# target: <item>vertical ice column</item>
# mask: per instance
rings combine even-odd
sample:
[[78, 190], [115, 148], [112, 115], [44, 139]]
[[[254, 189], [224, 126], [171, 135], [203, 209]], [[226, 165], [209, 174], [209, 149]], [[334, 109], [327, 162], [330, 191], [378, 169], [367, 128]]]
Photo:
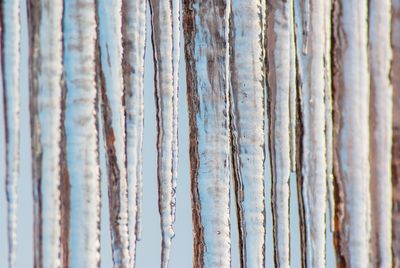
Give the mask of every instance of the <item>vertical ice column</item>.
[[274, 248], [275, 264], [280, 267], [290, 267], [290, 238], [289, 215], [289, 180], [291, 168], [290, 147], [290, 97], [291, 65], [293, 32], [291, 23], [292, 21], [293, 7], [291, 1], [284, 2], [280, 1], [270, 0], [267, 4], [266, 54], [267, 68], [268, 107], [269, 123], [269, 144], [272, 178], [272, 191], [271, 201], [273, 220]]
[[290, 58], [289, 97], [290, 126], [289, 128], [290, 136], [290, 151], [291, 171], [294, 172], [296, 171], [297, 146], [296, 130], [298, 117], [297, 119], [297, 75], [296, 66], [297, 62], [296, 53], [295, 30], [294, 7], [294, 0], [290, 0], [289, 2], [291, 6], [289, 11], [290, 25]]
[[238, 213], [240, 250], [242, 267], [264, 267], [265, 233], [265, 214], [264, 173], [264, 50], [262, 36], [262, 14], [261, 1], [257, 0], [247, 1], [233, 0], [232, 4], [230, 24], [230, 37], [229, 41], [231, 50], [230, 57], [231, 85], [231, 118], [232, 152], [237, 207]]
[[60, 222], [61, 218], [60, 211], [60, 152], [61, 128], [62, 66], [62, 23], [63, 1], [40, 0], [42, 1], [28, 1], [28, 8], [30, 47], [30, 100], [31, 122], [34, 201], [34, 262], [36, 267], [61, 267], [60, 257], [61, 251], [60, 237], [61, 233]]
[[126, 144], [125, 121], [124, 88], [122, 62], [122, 1], [98, 0], [99, 39], [101, 70], [101, 89], [103, 128], [106, 150], [108, 185], [109, 207], [109, 213], [113, 259], [114, 267], [130, 267], [129, 239], [128, 226], [128, 188], [126, 166]]
[[329, 219], [330, 230], [333, 231], [334, 223], [334, 205], [333, 168], [333, 122], [332, 99], [331, 67], [331, 44], [332, 22], [331, 14], [332, 10], [332, 0], [325, 0], [324, 3], [324, 82], [325, 82], [324, 86], [325, 90], [324, 94], [325, 102], [325, 132], [326, 154], [326, 170], [327, 192], [327, 199], [329, 214], [330, 218]]
[[338, 266], [361, 267], [369, 267], [370, 210], [370, 196], [369, 192], [370, 180], [369, 149], [369, 97], [370, 93], [367, 40], [368, 32], [367, 17], [368, 3], [364, 0], [336, 0], [333, 9], [333, 39], [332, 78], [334, 102], [334, 164], [335, 186], [335, 217], [334, 240], [336, 250]]
[[145, 49], [146, 27], [146, 0], [140, 0], [134, 1], [128, 0], [122, 0], [122, 21], [123, 57], [122, 66], [125, 95], [124, 97], [126, 113], [125, 117], [126, 145], [127, 178], [128, 184], [128, 217], [129, 221], [128, 225], [129, 233], [129, 246], [131, 265], [134, 268], [135, 262], [136, 241], [140, 240], [141, 226], [142, 175], [143, 119], [143, 101], [144, 79], [144, 61]]
[[242, 265], [252, 267], [264, 267], [264, 242], [265, 230], [264, 225], [265, 221], [264, 214], [264, 178], [263, 174], [264, 152], [264, 66], [263, 62], [264, 52], [263, 42], [262, 7], [260, 1], [251, 1], [247, 2], [233, 1], [230, 29], [231, 58], [230, 63], [232, 87], [231, 92], [232, 105], [231, 109], [233, 144], [234, 175], [235, 179], [237, 204], [239, 213], [239, 226], [241, 250], [241, 259]]
[[230, 211], [229, 207], [230, 169], [229, 94], [228, 78], [229, 68], [228, 52], [229, 48], [229, 28], [228, 23], [231, 1], [213, 1], [185, 0], [183, 5], [184, 9], [183, 26], [185, 37], [185, 49], [187, 64], [187, 76], [190, 129], [190, 142], [193, 220], [194, 227], [194, 267], [230, 267], [231, 260], [230, 253]]
[[4, 0], [0, 3], [1, 37], [1, 71], [4, 106], [5, 137], [6, 145], [6, 185], [7, 207], [8, 248], [8, 255], [9, 267], [15, 267], [16, 263], [16, 251], [17, 239], [16, 235], [17, 223], [17, 210], [18, 196], [17, 189], [19, 174], [19, 148], [20, 126], [20, 85], [19, 81], [20, 77], [20, 2], [13, 0]]
[[371, 193], [371, 267], [392, 267], [392, 255], [391, 251], [392, 239], [391, 213], [392, 207], [391, 160], [392, 138], [392, 97], [393, 93], [390, 78], [390, 72], [392, 56], [391, 41], [391, 0], [382, 1], [372, 0], [369, 3], [369, 36], [370, 86], [370, 155], [371, 181], [370, 187]]
[[64, 16], [63, 20], [64, 34], [64, 61], [66, 93], [65, 129], [67, 166], [70, 180], [70, 209], [69, 256], [71, 267], [98, 267], [100, 260], [99, 222], [100, 218], [100, 192], [98, 154], [98, 133], [96, 121], [96, 98], [97, 94], [96, 75], [96, 44], [97, 40], [96, 29], [96, 0], [66, 0], [64, 6]]
[[179, 40], [180, 36], [179, 25], [179, 1], [157, 0], [150, 1], [151, 7], [152, 37], [154, 53], [155, 81], [155, 88], [157, 115], [157, 139], [158, 169], [157, 167], [159, 202], [159, 209], [161, 221], [162, 237], [162, 255], [161, 266], [167, 268], [170, 254], [172, 239], [174, 236], [173, 224], [175, 215], [176, 193], [177, 167], [178, 145], [177, 128], [178, 116], [177, 116], [179, 52]]
[[325, 267], [325, 218], [327, 189], [326, 170], [325, 112], [325, 67], [324, 63], [326, 35], [325, 22], [325, 0], [295, 0], [295, 8], [297, 57], [298, 65], [297, 71], [298, 75], [299, 108], [299, 121], [300, 125], [299, 142], [299, 163], [297, 163], [297, 175], [299, 196], [302, 257], [302, 267]]

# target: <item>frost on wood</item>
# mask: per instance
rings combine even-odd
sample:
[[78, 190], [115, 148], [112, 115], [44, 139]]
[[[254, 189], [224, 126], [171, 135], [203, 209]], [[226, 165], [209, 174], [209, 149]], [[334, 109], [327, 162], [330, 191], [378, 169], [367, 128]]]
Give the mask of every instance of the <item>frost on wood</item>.
[[97, 94], [95, 53], [96, 45], [96, 6], [94, 0], [72, 0], [64, 2], [64, 16], [63, 20], [64, 36], [64, 63], [66, 91], [66, 104], [65, 119], [66, 151], [67, 165], [70, 182], [70, 203], [71, 209], [70, 213], [69, 252], [70, 266], [75, 267], [95, 267], [99, 265], [100, 258], [99, 251], [100, 247], [99, 234], [100, 208], [100, 194], [96, 112], [96, 98]]
[[16, 263], [16, 247], [17, 239], [16, 235], [17, 227], [17, 206], [18, 198], [17, 189], [19, 174], [19, 152], [20, 118], [20, 82], [19, 84], [20, 75], [20, 5], [19, 1], [11, 0], [5, 0], [0, 3], [0, 13], [1, 54], [0, 58], [1, 62], [1, 72], [3, 93], [4, 107], [5, 137], [6, 145], [5, 149], [6, 153], [6, 186], [7, 208], [8, 248], [8, 255], [9, 267], [15, 267]]
[[30, 90], [31, 126], [32, 144], [33, 183], [34, 203], [34, 262], [36, 267], [59, 267], [61, 263], [60, 256], [61, 252], [60, 237], [61, 233], [60, 222], [60, 165], [61, 115], [61, 107], [62, 87], [61, 83], [62, 71], [62, 10], [63, 4], [61, 0], [56, 1], [42, 0], [40, 1], [29, 1], [29, 10], [30, 62], [31, 69]]
[[369, 261], [370, 215], [370, 200], [369, 187], [370, 183], [369, 150], [369, 75], [367, 47], [367, 0], [340, 0], [335, 2], [333, 9], [333, 39], [332, 77], [334, 101], [334, 164], [335, 186], [335, 217], [334, 240], [336, 250], [338, 267], [368, 267]]
[[289, 217], [289, 198], [290, 194], [289, 189], [290, 165], [290, 110], [289, 108], [291, 60], [292, 53], [291, 48], [291, 44], [293, 31], [291, 29], [292, 4], [290, 1], [286, 2], [272, 0], [267, 2], [267, 30], [266, 47], [268, 96], [269, 134], [269, 141], [272, 177], [272, 195], [271, 199], [272, 205], [275, 260], [275, 265], [282, 267], [290, 267], [290, 240]]
[[157, 139], [158, 169], [157, 167], [159, 202], [159, 209], [161, 221], [162, 241], [162, 254], [161, 267], [167, 267], [168, 265], [172, 240], [174, 233], [173, 225], [175, 216], [176, 194], [177, 167], [178, 145], [177, 129], [178, 81], [179, 55], [179, 41], [180, 36], [179, 25], [179, 1], [155, 0], [150, 0], [151, 7], [152, 37], [154, 53], [155, 75], [155, 88], [157, 115]]
[[228, 53], [229, 46], [228, 39], [228, 21], [231, 1], [201, 1], [185, 0], [183, 5], [184, 9], [184, 21], [185, 47], [187, 66], [188, 99], [190, 128], [190, 144], [193, 218], [194, 230], [194, 267], [230, 267], [230, 226], [229, 195], [230, 161], [229, 108], [228, 72], [229, 68]]
[[[297, 175], [299, 196], [302, 263], [302, 267], [325, 267], [325, 226], [326, 192], [327, 185], [326, 178], [325, 121], [325, 101], [324, 97], [325, 85], [325, 68], [324, 64], [325, 48], [325, 6], [324, 1], [314, 0], [295, 0], [296, 35], [298, 67], [299, 108], [299, 121], [301, 125], [299, 139], [299, 161], [297, 165]], [[308, 29], [300, 22], [307, 20]], [[307, 52], [304, 51], [304, 44], [307, 44]], [[307, 35], [303, 34], [307, 30]]]
[[369, 43], [370, 81], [370, 155], [371, 181], [370, 185], [371, 193], [371, 260], [370, 267], [392, 267], [392, 254], [391, 250], [392, 238], [391, 209], [392, 211], [391, 174], [392, 124], [392, 88], [390, 78], [390, 73], [392, 54], [390, 41], [391, 39], [391, 0], [371, 0], [369, 3], [369, 19], [368, 17]]
[[264, 267], [265, 232], [264, 177], [264, 68], [263, 60], [264, 54], [262, 35], [262, 19], [261, 1], [255, 0], [249, 1], [233, 0], [230, 24], [230, 42], [231, 98], [231, 111], [232, 153], [239, 227], [239, 236], [241, 263], [242, 267]]
[[128, 207], [129, 221], [128, 225], [129, 233], [129, 248], [132, 267], [135, 262], [136, 241], [140, 240], [141, 226], [142, 175], [142, 158], [143, 136], [143, 99], [144, 77], [144, 63], [146, 27], [146, 0], [133, 1], [127, 0], [122, 0], [122, 18], [123, 60], [122, 64], [125, 95], [124, 98], [126, 109], [125, 113], [126, 149], [127, 174], [128, 190]]
[[122, 63], [122, 34], [121, 30], [122, 22], [121, 11], [122, 13], [122, 1], [100, 0], [98, 2], [99, 37], [101, 69], [101, 90], [103, 123], [103, 127], [106, 150], [108, 185], [109, 207], [109, 213], [113, 259], [114, 267], [130, 267], [129, 239], [128, 226], [128, 188], [126, 166], [125, 112], [124, 102], [124, 89]]
[[392, 0], [391, 35], [391, 42], [393, 50], [393, 56], [391, 70], [391, 76], [393, 87], [393, 121], [392, 125], [393, 129], [392, 132], [393, 138], [392, 151], [392, 189], [393, 193], [392, 202], [393, 200], [392, 209], [392, 235], [393, 267], [400, 267], [400, 75], [399, 77], [400, 69], [400, 0]]

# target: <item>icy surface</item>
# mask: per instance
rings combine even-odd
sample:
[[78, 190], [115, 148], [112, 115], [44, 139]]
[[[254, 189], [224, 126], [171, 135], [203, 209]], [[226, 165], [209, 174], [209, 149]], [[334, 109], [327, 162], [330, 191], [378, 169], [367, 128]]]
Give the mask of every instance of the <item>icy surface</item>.
[[176, 191], [177, 167], [177, 158], [178, 154], [177, 143], [177, 116], [178, 84], [179, 52], [179, 20], [179, 1], [151, 0], [151, 5], [152, 37], [154, 48], [156, 106], [157, 110], [157, 140], [158, 166], [157, 170], [159, 193], [159, 209], [161, 221], [162, 241], [162, 256], [161, 267], [168, 267], [168, 263], [171, 249], [171, 245], [174, 234], [173, 226], [175, 215]]
[[300, 111], [299, 118], [302, 125], [301, 129], [299, 159], [297, 174], [299, 194], [301, 201], [299, 201], [300, 209], [300, 221], [302, 256], [303, 267], [325, 267], [325, 218], [327, 185], [326, 176], [325, 118], [325, 100], [324, 96], [325, 86], [325, 68], [324, 64], [325, 42], [325, 6], [324, 1], [312, 0], [308, 1], [295, 0], [296, 35], [297, 49]]
[[60, 222], [60, 165], [61, 115], [61, 105], [62, 87], [61, 83], [62, 71], [62, 17], [63, 5], [62, 1], [55, 1], [44, 0], [29, 3], [29, 18], [31, 50], [30, 62], [31, 66], [31, 111], [32, 133], [33, 163], [34, 205], [34, 225], [35, 265], [39, 267], [61, 267], [60, 255], [60, 237], [61, 233]]
[[390, 72], [392, 56], [391, 46], [390, 42], [391, 38], [391, 0], [382, 1], [372, 0], [369, 3], [369, 46], [370, 78], [371, 97], [370, 110], [370, 156], [371, 182], [370, 186], [371, 192], [371, 260], [370, 267], [392, 267], [392, 254], [391, 249], [392, 239], [391, 212], [392, 208], [391, 177], [392, 122], [392, 100], [393, 90], [390, 79]]
[[129, 221], [128, 226], [130, 238], [129, 239], [129, 248], [132, 267], [135, 263], [136, 241], [141, 239], [141, 223], [142, 183], [142, 159], [143, 137], [143, 99], [144, 79], [144, 59], [146, 30], [145, 25], [146, 17], [146, 0], [133, 1], [127, 0], [122, 0], [122, 27], [123, 49], [123, 74], [125, 95], [124, 99], [126, 108], [126, 121], [125, 125], [126, 129], [126, 151], [127, 171], [128, 193], [128, 207]]
[[5, 126], [6, 156], [6, 183], [7, 207], [8, 248], [8, 262], [9, 267], [15, 267], [17, 238], [16, 236], [17, 222], [17, 208], [18, 198], [17, 187], [19, 175], [19, 157], [20, 101], [20, 90], [19, 86], [20, 72], [19, 68], [20, 64], [20, 5], [19, 1], [11, 0], [5, 0], [0, 3], [2, 5], [1, 28], [1, 38], [2, 84], [4, 96], [4, 118]]
[[67, 88], [65, 119], [67, 165], [70, 182], [70, 203], [71, 207], [70, 216], [69, 250], [71, 267], [97, 267], [100, 260], [99, 248], [100, 193], [98, 155], [97, 129], [96, 122], [96, 102], [97, 90], [95, 81], [96, 73], [95, 57], [96, 41], [96, 5], [94, 0], [69, 0], [64, 3], [65, 8], [63, 21], [64, 33], [64, 62], [66, 90]]
[[324, 91], [325, 105], [325, 132], [326, 154], [326, 168], [327, 190], [327, 197], [329, 213], [329, 219], [330, 231], [333, 231], [334, 225], [334, 206], [333, 163], [333, 123], [332, 100], [331, 66], [331, 42], [332, 20], [331, 16], [332, 8], [332, 2], [332, 0], [324, 1], [324, 83], [325, 93]]
[[[4, 166], [5, 181], [4, 210], [1, 224], [8, 222], [8, 234], [4, 226], [3, 256], [9, 239], [9, 267], [34, 261], [36, 267], [89, 267], [110, 266], [112, 253], [115, 267], [135, 267], [137, 253], [141, 262], [159, 263], [160, 226], [162, 231], [162, 268], [191, 259], [189, 251], [194, 249], [193, 267], [234, 267], [263, 267], [274, 262], [277, 267], [299, 266], [300, 252], [303, 267], [322, 267], [334, 265], [331, 247], [336, 246], [338, 267], [400, 267], [400, 60], [400, 0], [288, 0], [252, 0], [244, 1], [184, 0], [182, 21], [185, 34], [186, 69], [190, 126], [191, 187], [194, 245], [185, 249], [185, 256], [174, 250], [183, 241], [188, 242], [191, 238], [181, 234], [181, 216], [175, 224], [176, 193], [178, 170], [178, 86], [186, 84], [179, 76], [180, 0], [150, 0], [151, 12], [146, 13], [146, 0], [31, 0], [27, 2], [29, 36], [25, 36], [25, 6], [24, 2], [3, 0], [0, 12], [0, 73], [4, 110], [0, 112], [5, 121]], [[142, 230], [142, 161], [153, 160], [156, 147], [143, 150], [143, 98], [145, 85], [147, 98], [155, 93], [156, 110], [150, 102], [150, 126], [147, 139], [153, 145], [157, 131], [158, 166], [154, 163], [145, 182], [152, 210], [146, 200], [145, 227], [143, 249], [136, 249]], [[100, 231], [99, 144], [106, 147], [101, 156], [107, 158], [109, 193], [103, 225], [112, 228], [103, 228], [102, 263], [100, 263]], [[17, 211], [22, 212], [23, 227], [34, 217], [33, 243], [16, 243]], [[148, 80], [144, 83], [145, 24], [152, 22], [154, 62], [149, 62]], [[29, 190], [33, 181], [33, 196], [23, 194], [17, 210], [17, 185]], [[272, 182], [263, 172], [265, 156], [271, 161]], [[18, 183], [20, 138], [22, 143], [22, 176]], [[34, 258], [19, 256], [30, 244]], [[31, 238], [32, 228], [24, 229], [19, 236]], [[28, 116], [31, 132], [26, 135], [25, 124], [18, 130]], [[333, 236], [325, 226], [328, 209]], [[152, 261], [141, 256], [148, 250], [155, 253]], [[22, 115], [20, 120], [20, 79], [22, 84]], [[289, 183], [297, 183], [298, 190], [290, 192]], [[26, 169], [32, 157], [32, 178]], [[273, 192], [264, 193], [264, 179]], [[271, 198], [271, 206], [265, 209], [264, 198]], [[152, 83], [152, 64], [155, 68], [155, 89]], [[33, 154], [27, 153], [30, 134]], [[234, 189], [236, 200], [230, 200], [230, 189]], [[27, 66], [29, 74], [24, 69], [19, 77], [19, 66]], [[157, 220], [157, 193], [161, 225]], [[192, 227], [183, 213], [185, 228]], [[24, 198], [33, 201], [33, 206], [23, 203]], [[182, 183], [187, 167], [183, 164]], [[183, 121], [183, 138], [187, 134]], [[179, 194], [191, 195], [185, 189]], [[265, 153], [265, 141], [270, 147]], [[20, 34], [23, 47], [20, 53]], [[264, 121], [268, 123], [266, 135]]]
[[107, 149], [108, 188], [109, 202], [111, 236], [114, 267], [130, 267], [129, 241], [128, 224], [128, 189], [126, 167], [125, 110], [123, 103], [124, 95], [124, 91], [122, 63], [122, 34], [121, 30], [122, 20], [122, 1], [100, 0], [98, 2], [100, 52], [102, 76], [102, 109], [105, 144]]
[[297, 87], [296, 56], [296, 51], [295, 36], [294, 29], [295, 31], [294, 23], [295, 25], [294, 18], [294, 9], [293, 0], [290, 0], [291, 7], [289, 11], [290, 21], [290, 72], [289, 95], [289, 100], [290, 122], [290, 151], [291, 169], [292, 173], [296, 171], [296, 153], [297, 155], [296, 146], [296, 141], [297, 143], [296, 134], [297, 110]]
[[264, 163], [264, 65], [263, 61], [264, 51], [262, 36], [262, 14], [261, 1], [255, 0], [249, 1], [233, 0], [230, 24], [230, 41], [231, 56], [230, 60], [231, 80], [231, 114], [232, 154], [238, 214], [241, 261], [243, 267], [264, 267], [265, 227]]
[[230, 161], [229, 107], [229, 97], [228, 76], [229, 66], [228, 53], [229, 49], [228, 36], [228, 21], [230, 10], [231, 1], [205, 1], [184, 1], [184, 24], [187, 67], [188, 101], [190, 125], [190, 144], [194, 240], [194, 267], [230, 267], [231, 260], [230, 251], [230, 211], [229, 207], [230, 177]]
[[370, 181], [369, 148], [369, 97], [370, 91], [367, 46], [368, 27], [367, 22], [367, 1], [351, 0], [335, 2], [333, 14], [333, 64], [332, 77], [334, 97], [334, 148], [335, 152], [334, 159], [335, 187], [335, 229], [334, 234], [338, 266], [363, 267], [369, 267], [369, 245], [371, 220], [370, 215], [370, 196], [369, 192]]
[[292, 2], [270, 1], [267, 6], [267, 57], [267, 72], [269, 120], [269, 137], [272, 180], [272, 193], [271, 200], [273, 223], [275, 262], [279, 267], [290, 267], [290, 255], [289, 200], [290, 155], [290, 112], [289, 107], [291, 62], [292, 50], [291, 52], [292, 39], [290, 35], [294, 33], [291, 28]]

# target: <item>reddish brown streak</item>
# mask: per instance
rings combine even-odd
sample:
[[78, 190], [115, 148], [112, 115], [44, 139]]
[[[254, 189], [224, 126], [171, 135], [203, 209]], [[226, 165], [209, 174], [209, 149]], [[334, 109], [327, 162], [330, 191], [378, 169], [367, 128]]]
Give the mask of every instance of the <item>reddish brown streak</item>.
[[[392, 222], [392, 235], [393, 267], [400, 268], [400, 75], [400, 34], [399, 36], [400, 28], [399, 29], [400, 21], [400, 0], [392, 0], [392, 42], [393, 54], [391, 74], [393, 89], [393, 123], [392, 158], [392, 189], [393, 193]], [[397, 1], [397, 5], [393, 4]]]

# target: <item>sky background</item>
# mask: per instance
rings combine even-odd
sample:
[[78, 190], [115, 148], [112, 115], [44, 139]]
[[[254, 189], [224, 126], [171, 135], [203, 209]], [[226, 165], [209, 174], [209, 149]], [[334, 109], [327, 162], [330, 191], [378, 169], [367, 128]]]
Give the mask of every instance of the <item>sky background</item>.
[[[137, 267], [160, 267], [161, 237], [158, 208], [156, 168], [156, 121], [154, 91], [154, 72], [149, 14], [149, 8], [147, 8], [147, 39], [146, 43], [144, 105], [145, 109], [145, 115], [143, 161], [143, 231], [142, 240], [137, 243]], [[25, 1], [21, 0], [22, 43], [21, 48], [21, 159], [21, 176], [19, 185], [17, 268], [33, 267], [33, 207], [31, 173], [30, 129], [29, 122], [28, 53], [26, 9]], [[186, 79], [183, 46], [183, 36], [181, 36], [181, 46], [179, 106], [179, 162], [176, 211], [175, 236], [173, 240], [170, 264], [170, 268], [186, 268], [192, 266], [192, 237], [190, 187], [188, 128], [188, 117], [186, 97]], [[5, 178], [5, 167], [3, 95], [1, 90], [0, 99], [0, 220], [0, 267], [7, 267], [7, 244]], [[104, 145], [101, 141], [100, 148], [102, 180], [101, 184], [102, 188], [101, 257], [101, 267], [112, 267], [109, 225], [108, 220], [107, 179], [105, 170]], [[292, 267], [300, 267], [300, 255], [298, 207], [295, 177], [293, 173], [290, 179], [291, 185], [291, 222], [291, 257]], [[273, 267], [273, 251], [272, 222], [270, 200], [270, 183], [268, 150], [266, 150], [265, 175], [266, 203], [266, 267]], [[239, 267], [238, 240], [235, 207], [231, 205], [232, 245], [232, 267]], [[327, 267], [335, 267], [331, 233], [327, 229]], [[231, 201], [234, 201], [233, 191], [231, 191]]]

